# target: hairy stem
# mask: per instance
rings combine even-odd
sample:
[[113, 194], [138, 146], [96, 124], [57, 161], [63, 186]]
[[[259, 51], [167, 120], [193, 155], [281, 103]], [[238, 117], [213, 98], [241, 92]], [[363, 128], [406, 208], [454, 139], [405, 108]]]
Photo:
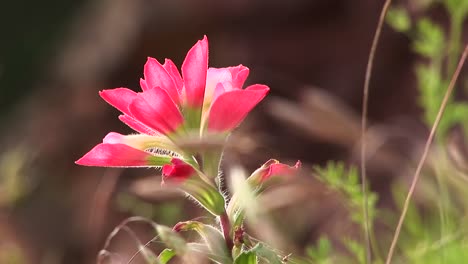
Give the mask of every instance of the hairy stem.
[[362, 106], [361, 133], [361, 162], [360, 166], [361, 172], [361, 181], [363, 197], [364, 226], [364, 231], [366, 247], [366, 263], [370, 264], [372, 262], [371, 247], [371, 237], [369, 227], [368, 198], [367, 191], [366, 159], [366, 134], [367, 122], [368, 108], [369, 88], [374, 59], [378, 43], [385, 18], [387, 12], [391, 3], [391, 0], [386, 0], [382, 9], [370, 51], [366, 69], [364, 86]]
[[459, 62], [455, 72], [451, 80], [440, 107], [436, 118], [432, 127], [428, 138], [426, 142], [422, 156], [419, 162], [416, 170], [409, 190], [400, 216], [399, 221], [394, 234], [385, 263], [390, 264], [392, 259], [393, 255], [401, 230], [410, 202], [416, 187], [416, 185], [419, 179], [421, 171], [430, 149], [431, 144], [436, 133], [436, 131], [442, 117], [448, 101], [452, 93], [457, 79], [460, 73], [464, 63], [468, 54], [468, 44], [464, 50], [463, 54]]

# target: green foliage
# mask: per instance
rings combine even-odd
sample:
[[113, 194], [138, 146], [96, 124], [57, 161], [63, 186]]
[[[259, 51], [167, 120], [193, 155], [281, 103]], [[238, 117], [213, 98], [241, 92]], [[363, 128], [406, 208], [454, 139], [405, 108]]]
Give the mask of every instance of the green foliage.
[[[348, 208], [352, 221], [360, 226], [364, 231], [365, 227], [365, 217], [363, 207], [364, 195], [362, 191], [362, 187], [357, 169], [353, 167], [347, 168], [343, 162], [337, 162], [329, 161], [325, 167], [315, 167], [319, 179], [329, 188], [343, 195], [343, 199]], [[312, 263], [330, 263], [333, 255], [337, 255], [336, 253], [332, 254], [332, 248], [329, 240], [325, 238], [321, 238], [315, 247], [309, 248], [307, 252]], [[366, 247], [364, 243], [349, 239], [343, 238], [343, 243], [358, 263], [365, 263], [365, 255]], [[367, 200], [369, 231], [372, 237], [374, 236], [372, 231], [377, 212], [376, 205], [378, 198], [376, 193], [367, 190]], [[344, 263], [352, 263], [354, 262], [344, 256]], [[378, 255], [377, 245], [373, 245], [374, 254]]]
[[468, 12], [468, 1], [464, 0], [445, 0], [441, 3], [443, 3], [451, 16], [451, 19], [456, 20], [463, 20], [466, 16]]
[[227, 264], [232, 262], [231, 254], [228, 249], [225, 241], [221, 231], [214, 227], [197, 221], [189, 221], [185, 222], [181, 222], [176, 225], [180, 231], [187, 231], [191, 230], [196, 231], [206, 246], [204, 252], [209, 258], [218, 263], [223, 263]]
[[403, 32], [407, 32], [411, 27], [411, 21], [405, 9], [400, 7], [390, 9], [387, 14], [386, 19], [387, 23], [393, 27], [396, 31]]
[[234, 264], [257, 264], [257, 257], [255, 254], [255, 252], [249, 251], [243, 251], [245, 252], [241, 252], [237, 258], [235, 259]]
[[172, 258], [176, 256], [176, 254], [173, 249], [168, 249], [166, 248], [159, 254], [158, 259], [161, 264], [167, 264]]
[[416, 23], [416, 36], [413, 42], [413, 47], [416, 52], [421, 55], [430, 58], [438, 58], [443, 55], [445, 38], [444, 34], [440, 26], [434, 23], [428, 18], [424, 18]]
[[316, 246], [314, 247], [310, 246], [306, 249], [306, 253], [308, 257], [313, 263], [322, 264], [332, 264], [331, 260], [332, 250], [333, 250], [332, 245], [329, 239], [325, 237], [321, 237], [317, 242]]
[[264, 244], [262, 243], [257, 243], [250, 251], [255, 253], [256, 256], [261, 259], [264, 263], [275, 264], [282, 264], [282, 262], [278, 255], [275, 251]]
[[[461, 124], [468, 132], [468, 104], [464, 102], [458, 102], [451, 98], [447, 104], [445, 112], [438, 129], [437, 144], [432, 153], [434, 156], [432, 162], [433, 173], [425, 172], [419, 185], [420, 192], [418, 200], [426, 202], [425, 206], [410, 203], [405, 220], [399, 242], [399, 260], [403, 263], [468, 263], [467, 253], [466, 213], [468, 208], [465, 193], [458, 191], [462, 186], [466, 186], [466, 182], [457, 181], [453, 179], [454, 172], [451, 166], [446, 152], [440, 150], [448, 136], [449, 130], [456, 125]], [[405, 33], [411, 39], [413, 50], [424, 59], [424, 63], [418, 63], [415, 68], [420, 96], [418, 101], [424, 112], [424, 121], [427, 126], [432, 126], [439, 110], [443, 97], [451, 79], [462, 47], [462, 25], [468, 13], [468, 0], [441, 0], [448, 13], [449, 22], [449, 30], [444, 32], [440, 26], [428, 18], [422, 18], [412, 23], [415, 27], [402, 31], [396, 22], [389, 20], [389, 24], [397, 31]], [[397, 205], [402, 206], [406, 197], [407, 188], [400, 186], [393, 188], [393, 195]]]
[[[468, 247], [468, 238], [466, 216], [468, 212], [468, 198], [466, 192], [467, 182], [457, 177], [453, 165], [444, 152], [435, 150], [431, 159], [434, 170], [425, 172], [419, 184], [418, 203], [410, 204], [402, 230], [402, 234], [399, 243], [399, 257], [406, 262], [411, 263], [463, 263], [468, 262], [466, 251]], [[397, 206], [403, 204], [407, 187], [403, 188], [402, 185], [395, 185], [392, 190]]]
[[[442, 3], [446, 8], [448, 12], [450, 20], [450, 29], [447, 36], [444, 32], [441, 27], [428, 18], [422, 18], [415, 22], [411, 23], [409, 17], [406, 13], [403, 8], [399, 7], [392, 8], [388, 14], [387, 21], [389, 25], [399, 32], [407, 34], [412, 41], [413, 50], [419, 55], [427, 60], [424, 64], [420, 63], [416, 65], [416, 75], [418, 82], [418, 88], [420, 93], [419, 102], [424, 111], [424, 121], [430, 127], [434, 122], [442, 101], [443, 97], [456, 66], [456, 62], [461, 51], [461, 45], [462, 25], [468, 13], [468, 1], [464, 0], [443, 0]], [[468, 107], [466, 103], [455, 102], [450, 100], [445, 111], [444, 117], [440, 122], [438, 137], [439, 141], [443, 141], [449, 129], [457, 124], [463, 124], [466, 131], [468, 120]], [[411, 28], [411, 24], [413, 24], [415, 28]]]
[[[350, 209], [351, 219], [356, 223], [364, 227], [364, 214], [362, 208], [363, 207], [364, 195], [361, 190], [362, 189], [357, 169], [352, 167], [347, 170], [343, 162], [337, 162], [329, 161], [325, 167], [315, 167], [320, 180], [325, 183], [328, 187], [341, 193], [345, 196], [345, 201]], [[376, 216], [376, 203], [378, 199], [377, 194], [372, 192], [367, 191], [367, 196], [369, 219], [369, 223], [372, 227], [372, 223]]]
[[27, 180], [24, 172], [28, 165], [30, 157], [31, 155], [24, 146], [18, 146], [0, 155], [0, 207], [8, 207], [13, 206], [27, 196], [31, 190], [31, 185]]
[[244, 263], [248, 264], [252, 263], [257, 264], [259, 260], [261, 263], [276, 264], [283, 264], [282, 260], [278, 256], [276, 252], [262, 243], [258, 243], [253, 247], [249, 249], [242, 248], [240, 253], [235, 260], [233, 264], [244, 264]]
[[357, 261], [357, 263], [366, 263], [366, 259], [365, 261], [366, 255], [365, 246], [361, 243], [357, 241], [350, 239], [346, 239], [345, 241], [345, 245], [350, 252], [354, 255]]

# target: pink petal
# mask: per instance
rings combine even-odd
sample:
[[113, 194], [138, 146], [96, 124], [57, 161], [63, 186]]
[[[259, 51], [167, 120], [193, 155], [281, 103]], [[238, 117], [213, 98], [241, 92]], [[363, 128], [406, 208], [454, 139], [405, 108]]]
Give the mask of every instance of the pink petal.
[[100, 91], [99, 93], [102, 98], [111, 105], [125, 114], [129, 114], [128, 106], [133, 100], [133, 99], [137, 97], [137, 93], [129, 89], [125, 88], [115, 88], [117, 89], [112, 89]]
[[184, 84], [181, 76], [175, 64], [170, 59], [166, 59], [164, 64], [163, 65], [163, 66], [171, 77], [172, 77], [173, 80], [179, 93], [180, 94], [181, 94], [183, 87]]
[[[155, 59], [149, 57], [144, 67], [144, 73], [146, 85], [146, 89], [150, 89], [155, 87], [159, 87], [166, 91], [168, 94], [176, 104], [179, 104], [179, 94], [175, 84], [172, 77], [160, 63]], [[145, 91], [144, 87], [141, 88]]]
[[221, 95], [225, 93], [226, 91], [227, 93], [227, 91], [224, 84], [227, 84], [228, 87], [229, 83], [218, 83], [215, 89], [213, 96], [213, 101]]
[[120, 115], [119, 118], [121, 121], [134, 130], [140, 133], [150, 135], [157, 135], [160, 134], [156, 131], [152, 129], [147, 126], [136, 120], [132, 117], [128, 115]]
[[133, 148], [123, 144], [113, 144], [101, 143], [96, 146], [90, 151], [77, 161], [75, 163], [80, 165], [91, 166], [116, 167], [140, 167], [149, 166], [149, 159], [153, 156], [146, 152], [139, 150]]
[[216, 90], [219, 85], [220, 84], [227, 83], [231, 83], [232, 81], [232, 77], [231, 73], [228, 68], [209, 68], [207, 72], [206, 87], [205, 89], [204, 104], [208, 106], [212, 103], [215, 97], [214, 95]]
[[169, 96], [166, 91], [158, 87], [155, 87], [137, 95], [139, 96], [133, 100], [129, 107], [132, 117], [150, 128], [163, 134], [169, 134], [177, 130], [184, 121], [183, 117], [177, 107]]
[[184, 81], [185, 87], [186, 101], [189, 106], [194, 107], [201, 107], [203, 103], [206, 81], [207, 72], [208, 64], [208, 41], [205, 35], [203, 40], [198, 41], [189, 51], [183, 63], [182, 68], [182, 73]]
[[[205, 104], [208, 97], [208, 100], [212, 99], [213, 93], [218, 84], [221, 83], [225, 84], [227, 91], [235, 89], [241, 89], [249, 73], [249, 69], [243, 65], [239, 65], [234, 67], [218, 68], [209, 68], [207, 74], [206, 86], [205, 95]], [[227, 82], [230, 85], [226, 85]]]
[[207, 75], [206, 84], [207, 88], [210, 87], [216, 87], [217, 83], [222, 83], [227, 81], [232, 82], [232, 76], [231, 71], [227, 68], [212, 68], [210, 67], [207, 71]]
[[147, 91], [148, 87], [146, 81], [144, 79], [140, 78], [140, 86], [144, 92], [146, 89]]
[[242, 65], [239, 65], [235, 67], [229, 67], [230, 72], [231, 71], [233, 87], [241, 89], [243, 85], [249, 74], [249, 68], [246, 67]]
[[279, 176], [287, 176], [296, 174], [301, 165], [301, 161], [297, 161], [295, 165], [294, 166], [290, 166], [276, 161], [276, 162], [270, 165], [267, 169], [262, 175], [260, 181], [262, 182], [267, 180], [272, 177]]
[[125, 135], [123, 135], [119, 133], [114, 132], [110, 132], [104, 137], [103, 142], [103, 143], [112, 144], [125, 144]]
[[210, 131], [221, 132], [229, 131], [236, 127], [257, 104], [265, 97], [269, 90], [267, 86], [258, 84], [250, 86], [244, 90], [233, 90], [220, 95], [213, 103], [210, 110], [208, 118], [208, 128]]
[[169, 180], [182, 181], [192, 176], [195, 172], [194, 168], [192, 166], [177, 158], [173, 158], [171, 161], [172, 165], [164, 165], [162, 170], [163, 176], [163, 180]]

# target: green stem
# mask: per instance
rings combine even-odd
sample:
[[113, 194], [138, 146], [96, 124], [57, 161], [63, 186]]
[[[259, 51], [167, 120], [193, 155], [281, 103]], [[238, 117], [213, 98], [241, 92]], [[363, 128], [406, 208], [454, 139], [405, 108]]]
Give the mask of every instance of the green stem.
[[463, 15], [464, 14], [460, 15], [460, 12], [453, 12], [451, 17], [450, 24], [450, 34], [448, 47], [447, 70], [446, 75], [448, 79], [453, 73], [455, 69], [457, 61], [458, 56], [460, 51], [461, 35], [462, 33]]
[[378, 263], [383, 263], [383, 259], [381, 251], [379, 246], [377, 242], [378, 241], [376, 238], [373, 226], [373, 224], [370, 224], [370, 228], [369, 233], [371, 240], [370, 240], [372, 252], [376, 256], [377, 262]]

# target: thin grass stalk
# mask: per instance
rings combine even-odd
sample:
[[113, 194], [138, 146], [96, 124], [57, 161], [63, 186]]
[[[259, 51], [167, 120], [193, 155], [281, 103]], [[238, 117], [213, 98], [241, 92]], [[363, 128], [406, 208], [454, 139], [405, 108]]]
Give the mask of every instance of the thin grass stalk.
[[372, 263], [370, 226], [369, 222], [368, 201], [367, 187], [366, 162], [366, 132], [367, 124], [369, 89], [374, 59], [380, 36], [385, 18], [391, 3], [391, 0], [386, 0], [383, 7], [379, 18], [377, 27], [374, 35], [366, 69], [364, 87], [362, 105], [361, 132], [361, 161], [360, 168], [361, 182], [363, 197], [364, 230], [366, 249], [366, 263], [368, 264]]

